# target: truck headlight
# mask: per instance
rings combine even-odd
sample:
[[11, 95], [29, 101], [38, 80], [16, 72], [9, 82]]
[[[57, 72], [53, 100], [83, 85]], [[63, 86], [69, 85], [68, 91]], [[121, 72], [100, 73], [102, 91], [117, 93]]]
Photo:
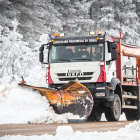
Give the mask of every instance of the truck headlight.
[[45, 69], [46, 68], [49, 68], [49, 64], [44, 64]]
[[96, 93], [95, 95], [96, 97], [100, 97], [105, 96], [105, 93], [103, 92], [99, 92], [101, 93]]

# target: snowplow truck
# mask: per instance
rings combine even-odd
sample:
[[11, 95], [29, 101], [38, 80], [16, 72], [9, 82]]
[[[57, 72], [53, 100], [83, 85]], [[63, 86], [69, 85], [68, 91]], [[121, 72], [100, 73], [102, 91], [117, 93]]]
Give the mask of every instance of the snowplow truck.
[[[106, 35], [102, 35], [102, 31], [98, 31], [98, 35], [95, 35], [95, 32], [90, 32], [89, 36], [70, 37], [66, 37], [61, 33], [60, 35], [56, 34], [47, 44], [43, 44], [40, 48], [39, 60], [43, 64], [47, 71], [46, 76], [46, 81], [48, 85], [48, 88], [32, 87], [40, 91], [42, 95], [45, 95], [50, 102], [54, 109], [58, 114], [70, 112], [81, 117], [85, 117], [90, 121], [100, 121], [102, 113], [106, 113], [105, 114], [107, 121], [118, 121], [122, 113], [125, 113], [127, 120], [139, 120], [140, 116], [140, 61], [140, 48], [122, 43], [121, 41], [122, 36], [120, 32], [120, 37], [112, 38], [107, 38]], [[20, 84], [23, 86], [28, 86], [30, 85]], [[46, 53], [48, 58], [46, 58]]]

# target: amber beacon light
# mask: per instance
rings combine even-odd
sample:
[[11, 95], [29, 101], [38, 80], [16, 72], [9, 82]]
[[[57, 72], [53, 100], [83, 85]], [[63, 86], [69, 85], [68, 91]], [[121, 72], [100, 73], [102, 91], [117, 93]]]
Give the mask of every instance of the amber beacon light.
[[55, 33], [55, 37], [59, 37], [59, 34], [57, 33]]
[[100, 29], [98, 32], [98, 35], [101, 35], [102, 33], [102, 31]]

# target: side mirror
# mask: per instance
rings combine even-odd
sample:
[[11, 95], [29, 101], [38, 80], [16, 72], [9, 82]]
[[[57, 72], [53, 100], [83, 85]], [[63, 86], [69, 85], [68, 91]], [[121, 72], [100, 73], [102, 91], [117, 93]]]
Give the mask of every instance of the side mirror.
[[112, 60], [109, 60], [105, 63], [108, 65], [110, 65], [110, 62], [116, 60], [118, 57], [118, 53], [116, 49], [117, 49], [117, 44], [115, 43], [109, 43], [108, 50], [109, 53], [111, 53], [111, 58], [110, 59]]
[[44, 47], [43, 45], [42, 45], [39, 50], [40, 51], [39, 56], [39, 60], [42, 64], [44, 60], [44, 53], [43, 55]]
[[111, 48], [113, 49], [117, 49], [117, 44], [115, 43], [111, 43]]
[[44, 50], [44, 45], [41, 45], [40, 49], [39, 47], [39, 51], [43, 52]]
[[118, 58], [117, 51], [118, 50], [112, 49], [111, 52], [111, 56], [112, 60], [116, 60]]
[[111, 52], [111, 56], [112, 60], [116, 60], [118, 57], [117, 52], [116, 48], [117, 50], [117, 44], [115, 43], [111, 43], [111, 49], [112, 47]]

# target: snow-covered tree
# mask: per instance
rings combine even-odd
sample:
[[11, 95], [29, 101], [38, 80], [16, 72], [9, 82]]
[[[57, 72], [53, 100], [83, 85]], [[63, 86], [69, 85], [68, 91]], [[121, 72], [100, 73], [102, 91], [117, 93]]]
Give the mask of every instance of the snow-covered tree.
[[106, 31], [108, 35], [115, 36], [119, 36], [120, 30], [123, 34], [123, 41], [133, 43], [137, 43], [139, 39], [140, 31], [139, 21], [140, 19], [140, 0], [46, 0], [33, 0], [35, 1], [29, 0], [15, 0], [17, 1], [9, 0], [2, 0], [0, 3], [0, 19], [1, 17], [0, 25], [4, 26], [11, 27], [11, 20], [15, 18], [19, 21], [20, 25], [18, 25], [18, 30], [23, 36], [23, 40], [29, 43], [33, 50], [33, 43], [39, 40], [41, 34], [46, 33], [52, 35], [56, 32], [65, 32], [66, 36], [81, 35], [87, 35], [90, 30], [96, 30], [94, 31], [101, 30]]
[[131, 0], [124, 0], [122, 3], [117, 6], [116, 7], [116, 17], [115, 17], [120, 24], [120, 30], [121, 30], [123, 35], [123, 39], [124, 41], [132, 44], [136, 44], [139, 39], [139, 35], [138, 30], [140, 26], [139, 20], [136, 10], [136, 5], [132, 3], [134, 2]]
[[90, 8], [90, 18], [95, 21], [95, 22], [94, 26], [95, 30], [101, 30], [106, 31], [108, 35], [113, 36], [119, 36], [119, 32], [122, 32], [123, 36], [123, 41], [129, 43], [137, 44], [139, 37], [138, 29], [140, 28], [139, 18], [136, 11], [137, 9], [135, 3], [134, 5], [132, 0], [115, 0], [117, 1], [111, 0], [104, 0], [106, 1], [99, 0], [95, 0], [92, 4]]
[[1, 82], [4, 81], [11, 82], [22, 76], [24, 77], [28, 76], [29, 72], [29, 71], [33, 66], [35, 62], [34, 52], [33, 54], [30, 48], [29, 50], [28, 43], [24, 42], [21, 40], [23, 36], [16, 31], [18, 25], [18, 21], [17, 20], [13, 20], [15, 21], [12, 21], [13, 28], [11, 31], [8, 27], [4, 28], [1, 26], [0, 27], [0, 51], [0, 74]]
[[[46, 0], [23, 0], [0, 0], [0, 51], [0, 79], [6, 75], [8, 77], [3, 79], [10, 79], [7, 81], [12, 81], [12, 79], [16, 79], [16, 77], [20, 77], [21, 75], [26, 76], [28, 75], [28, 68], [31, 68], [34, 64], [34, 55], [36, 55], [36, 62], [38, 62], [37, 50], [38, 50], [41, 43], [39, 39], [41, 35], [48, 34], [53, 36], [55, 32], [64, 32], [68, 36], [88, 35], [89, 31], [93, 30], [95, 31], [102, 30], [103, 32], [107, 32], [107, 35], [112, 36], [119, 36], [119, 32], [122, 32], [124, 42], [136, 44], [140, 43], [139, 39], [140, 33], [140, 0]], [[43, 39], [45, 44], [48, 40]], [[18, 22], [12, 20], [16, 18]], [[36, 51], [33, 53], [31, 52]]]

